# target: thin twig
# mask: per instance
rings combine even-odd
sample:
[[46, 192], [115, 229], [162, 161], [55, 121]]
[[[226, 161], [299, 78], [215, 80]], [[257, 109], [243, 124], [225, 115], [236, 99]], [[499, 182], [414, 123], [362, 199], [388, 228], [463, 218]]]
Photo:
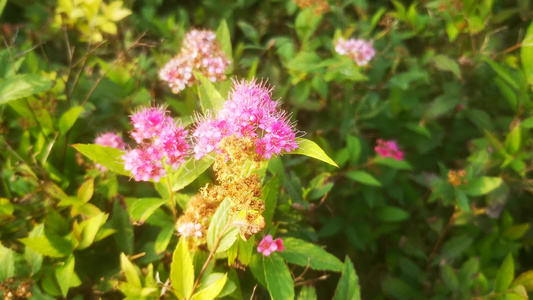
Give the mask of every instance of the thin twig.
[[445, 235], [451, 226], [455, 218], [457, 211], [458, 210], [454, 210], [454, 211], [450, 218], [448, 222], [441, 232], [435, 245], [433, 248], [431, 253], [427, 261], [427, 269], [429, 269], [432, 259], [434, 256], [439, 247], [443, 240]]
[[168, 190], [169, 192], [170, 204], [172, 209], [173, 215], [175, 220], [177, 220], [177, 213], [176, 206], [174, 200], [174, 195], [171, 184], [170, 183], [170, 179], [168, 175], [165, 180], [167, 183]]
[[209, 264], [213, 258], [221, 240], [225, 233], [230, 227], [232, 223], [232, 219], [230, 218], [220, 234], [217, 238], [209, 255], [208, 258], [204, 264], [193, 287], [191, 295], [195, 293], [194, 292], [198, 286], [202, 277], [203, 274], [207, 268]]
[[308, 261], [307, 265], [304, 270], [298, 277], [294, 278], [294, 280], [292, 281], [297, 282], [303, 280], [303, 277], [309, 269], [310, 267], [310, 257], [308, 257]]
[[325, 280], [331, 276], [328, 274], [326, 274], [316, 278], [303, 281], [295, 283], [294, 284], [295, 287], [301, 286], [307, 284], [309, 282], [313, 282]]
[[[112, 64], [97, 80], [87, 95], [84, 101], [82, 102], [81, 106], [84, 106], [87, 102], [94, 91], [99, 84], [105, 77], [109, 71], [111, 71], [114, 67], [121, 59], [117, 58]], [[145, 36], [146, 32], [143, 32], [137, 39], [126, 51], [123, 56], [126, 57], [126, 55], [129, 51], [137, 46], [141, 39]]]
[[258, 285], [256, 284], [253, 289], [250, 299], [251, 300], [253, 299], [253, 295], [254, 296]]

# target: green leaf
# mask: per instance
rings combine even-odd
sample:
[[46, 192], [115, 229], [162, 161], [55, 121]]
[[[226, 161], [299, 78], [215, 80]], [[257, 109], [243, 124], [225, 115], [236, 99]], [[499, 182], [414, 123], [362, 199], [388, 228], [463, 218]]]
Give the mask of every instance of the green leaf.
[[77, 196], [78, 200], [84, 203], [86, 203], [92, 198], [94, 191], [94, 178], [89, 178], [88, 180], [84, 182], [78, 190]]
[[519, 90], [519, 87], [516, 81], [509, 73], [506, 69], [506, 68], [493, 61], [489, 58], [484, 56], [482, 56], [482, 60], [489, 64], [494, 71], [505, 81], [516, 90]]
[[264, 273], [268, 291], [269, 291], [272, 300], [285, 300], [294, 299], [295, 295], [293, 279], [292, 280], [291, 274], [287, 266], [281, 257], [276, 253], [272, 253], [271, 255], [263, 258]]
[[130, 173], [124, 169], [124, 166], [121, 158], [124, 153], [124, 151], [115, 148], [109, 147], [93, 144], [73, 144], [71, 146], [88, 158], [97, 163], [105, 167], [109, 170], [121, 175], [130, 176]]
[[259, 254], [253, 254], [249, 266], [252, 273], [254, 277], [259, 283], [265, 287], [267, 287], [264, 268], [263, 263], [263, 256]]
[[410, 217], [409, 213], [402, 209], [398, 207], [392, 206], [385, 206], [377, 211], [376, 213], [376, 217], [380, 220], [384, 222], [396, 222], [405, 220], [409, 218]]
[[456, 190], [455, 193], [457, 199], [457, 203], [460, 208], [464, 211], [466, 212], [470, 212], [470, 206], [469, 199], [465, 192], [461, 190]]
[[60, 266], [55, 269], [55, 275], [61, 291], [62, 296], [66, 298], [69, 288], [78, 286], [82, 283], [77, 276], [74, 271], [75, 263], [75, 259], [73, 255], [71, 255], [64, 264]]
[[[43, 260], [43, 256], [29, 247], [26, 247], [24, 252], [24, 256], [30, 267], [32, 275], [36, 273], [41, 269]], [[41, 224], [35, 227], [30, 233], [28, 237], [33, 238], [31, 237], [43, 236], [44, 234], [44, 225], [42, 222]], [[1, 282], [1, 277], [0, 280]]]
[[524, 236], [526, 232], [528, 232], [530, 228], [530, 224], [529, 223], [526, 223], [522, 224], [517, 224], [512, 226], [506, 230], [503, 234], [505, 238], [512, 240], [516, 240]]
[[505, 149], [508, 154], [513, 155], [517, 153], [519, 151], [521, 142], [521, 127], [519, 126], [515, 126], [507, 136], [505, 142]]
[[521, 57], [522, 67], [527, 78], [528, 83], [533, 86], [533, 22], [531, 22], [528, 28], [523, 41], [522, 40], [521, 53]]
[[78, 118], [80, 114], [84, 111], [84, 108], [80, 106], [74, 106], [67, 111], [63, 114], [59, 121], [59, 131], [61, 135], [65, 135], [72, 127]]
[[284, 251], [279, 255], [288, 262], [296, 264], [304, 267], [309, 265], [312, 269], [319, 270], [330, 270], [338, 272], [342, 271], [343, 267], [343, 263], [337, 258], [320, 247], [306, 241], [294, 238], [283, 238]]
[[116, 232], [113, 237], [119, 249], [129, 255], [133, 254], [133, 246], [134, 236], [133, 227], [130, 222], [130, 218], [128, 214], [124, 208], [120, 205], [119, 201], [114, 201], [113, 213], [111, 221], [112, 228], [116, 230]]
[[458, 96], [454, 95], [449, 95], [445, 94], [438, 97], [433, 101], [425, 112], [425, 120], [434, 120], [456, 108], [460, 100]]
[[7, 5], [7, 0], [0, 0], [0, 16], [1, 16], [4, 10], [6, 3]]
[[514, 263], [512, 255], [508, 254], [500, 267], [496, 276], [494, 287], [494, 292], [499, 293], [505, 291], [511, 284], [513, 280], [514, 276]]
[[226, 20], [222, 20], [219, 25], [216, 32], [216, 37], [221, 46], [222, 49], [226, 54], [229, 60], [232, 60], [232, 48], [230, 32], [227, 24]]
[[214, 159], [208, 156], [206, 156], [201, 159], [197, 161], [197, 160], [192, 159], [183, 165], [176, 171], [170, 174], [169, 177], [173, 191], [176, 192], [182, 189], [191, 183], [207, 170], [214, 162]]
[[160, 206], [164, 204], [168, 200], [157, 198], [143, 198], [135, 200], [128, 210], [131, 217], [134, 221], [144, 223]]
[[533, 291], [533, 270], [529, 270], [521, 274], [512, 282], [511, 287], [512, 288], [516, 286], [521, 285], [525, 287], [525, 289], [529, 292]]
[[[215, 253], [219, 253], [228, 250], [233, 244], [237, 240], [237, 236], [239, 231], [237, 227], [233, 225], [229, 225], [227, 229], [226, 228], [230, 220], [230, 216], [231, 202], [226, 198], [220, 205], [213, 216], [207, 234], [207, 241], [209, 249], [212, 250], [215, 244], [217, 239], [223, 234], [223, 236], [219, 243]], [[226, 229], [225, 233], [223, 231]]]
[[441, 274], [444, 281], [449, 288], [454, 291], [457, 291], [459, 287], [459, 282], [457, 277], [455, 273], [452, 268], [448, 265], [447, 264], [442, 266], [441, 270]]
[[81, 235], [81, 239], [77, 248], [77, 249], [82, 250], [90, 246], [93, 242], [100, 228], [104, 224], [108, 217], [108, 215], [103, 212], [86, 220], [85, 220], [80, 224], [80, 228], [82, 231]]
[[457, 77], [457, 79], [461, 80], [461, 73], [460, 68], [457, 62], [444, 55], [437, 55], [432, 58], [432, 60], [436, 68], [440, 70], [453, 72], [452, 73]]
[[472, 238], [465, 234], [462, 235], [454, 236], [443, 245], [442, 251], [441, 258], [437, 258], [437, 260], [444, 259], [448, 259], [456, 257], [464, 252], [473, 242]]
[[477, 109], [467, 109], [463, 111], [463, 112], [468, 119], [473, 123], [482, 131], [483, 131], [487, 130], [492, 131], [494, 127], [491, 119], [489, 114], [487, 112]]
[[483, 176], [481, 177], [474, 178], [468, 181], [466, 188], [466, 193], [471, 196], [479, 196], [487, 194], [499, 187], [503, 183], [502, 178], [498, 177], [491, 177]]
[[279, 176], [273, 176], [268, 182], [262, 189], [262, 197], [265, 202], [265, 209], [262, 214], [264, 218], [266, 227], [269, 227], [273, 217], [275, 210], [277, 202], [279, 187]]
[[533, 117], [531, 117], [521, 122], [520, 125], [521, 127], [529, 129], [533, 128]]
[[414, 299], [425, 299], [415, 289], [402, 280], [394, 277], [386, 277], [382, 282], [382, 287], [390, 297], [390, 298], [394, 298], [403, 300]]
[[301, 52], [286, 64], [287, 68], [292, 71], [303, 72], [309, 72], [318, 69], [322, 68], [321, 61], [322, 63], [323, 59], [315, 53], [309, 52]]
[[18, 239], [28, 247], [40, 254], [45, 256], [56, 257], [63, 257], [69, 255], [72, 251], [74, 246], [71, 241], [63, 237], [55, 235], [50, 234], [48, 235], [35, 237], [31, 237]]
[[189, 298], [193, 291], [194, 279], [194, 268], [191, 256], [190, 255], [186, 239], [183, 237], [181, 237], [177, 246], [173, 254], [173, 260], [171, 266], [170, 277], [172, 285], [176, 294], [180, 299], [185, 298]]
[[121, 253], [120, 258], [120, 262], [121, 268], [124, 273], [127, 282], [134, 287], [141, 288], [142, 288], [141, 279], [140, 281], [139, 275], [136, 270], [135, 267], [130, 261], [124, 253]]
[[413, 170], [412, 166], [406, 161], [402, 160], [397, 160], [391, 157], [377, 157], [372, 160], [375, 164], [387, 166], [394, 169], [403, 170]]
[[13, 204], [11, 204], [10, 200], [6, 198], [0, 198], [0, 215], [12, 215], [14, 211], [14, 207]]
[[317, 297], [315, 288], [311, 286], [303, 286], [298, 296], [297, 300], [317, 300]]
[[357, 171], [351, 171], [345, 174], [348, 178], [366, 185], [377, 186], [381, 186], [381, 183], [373, 176], [367, 172], [365, 171], [355, 170]]
[[207, 111], [212, 112], [221, 109], [225, 101], [225, 100], [218, 91], [217, 91], [212, 82], [202, 75], [198, 73], [195, 73], [195, 77], [200, 80], [200, 84], [198, 84], [198, 94], [202, 108], [202, 111], [205, 115]]
[[10, 249], [5, 247], [0, 243], [0, 282], [4, 282], [7, 278], [13, 277], [15, 274], [15, 252]]
[[0, 81], [0, 105], [8, 102], [14, 100], [21, 98], [30, 96], [48, 90], [52, 87], [52, 81], [47, 77], [41, 75], [35, 74], [24, 74], [22, 75], [17, 75], [4, 79]]
[[214, 299], [219, 295], [227, 281], [227, 272], [226, 274], [213, 283], [209, 285], [205, 288], [199, 291], [193, 295], [191, 299], [194, 300], [209, 300]]
[[157, 238], [154, 245], [156, 253], [160, 253], [166, 250], [174, 233], [175, 229], [173, 225], [174, 224], [169, 224], [166, 226], [162, 227], [161, 231], [157, 237]]
[[333, 300], [361, 300], [360, 293], [359, 280], [352, 263], [348, 256], [346, 256], [344, 265], [342, 271], [341, 277], [337, 286]]

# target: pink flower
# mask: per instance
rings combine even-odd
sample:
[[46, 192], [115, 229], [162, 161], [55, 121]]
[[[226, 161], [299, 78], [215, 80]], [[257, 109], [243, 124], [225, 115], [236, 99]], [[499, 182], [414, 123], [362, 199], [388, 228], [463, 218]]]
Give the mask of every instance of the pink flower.
[[226, 78], [225, 71], [230, 63], [220, 45], [216, 39], [216, 35], [213, 31], [205, 30], [191, 30], [185, 36], [182, 48], [178, 55], [171, 59], [159, 72], [160, 79], [167, 82], [173, 93], [178, 93], [186, 87], [193, 85], [196, 81], [193, 71], [198, 72], [213, 82], [224, 80]]
[[396, 142], [392, 141], [383, 141], [382, 139], [378, 139], [376, 147], [374, 148], [375, 150], [380, 156], [385, 157], [392, 157], [397, 160], [402, 160], [403, 158], [404, 153], [403, 152], [399, 150], [399, 147]]
[[120, 149], [122, 150], [125, 149], [126, 145], [121, 137], [116, 134], [112, 132], [106, 132], [97, 136], [95, 140], [95, 144]]
[[130, 116], [133, 127], [131, 135], [139, 145], [137, 148], [126, 152], [122, 157], [125, 163], [125, 169], [130, 171], [136, 181], [148, 181], [150, 180], [159, 181], [166, 173], [162, 160], [168, 165], [175, 169], [186, 162], [186, 156], [190, 147], [186, 140], [188, 131], [183, 128], [177, 126], [164, 107], [145, 107]]
[[137, 143], [142, 143], [146, 139], [151, 139], [156, 137], [160, 135], [166, 128], [168, 123], [173, 123], [172, 117], [166, 116], [167, 112], [163, 107], [146, 107], [141, 109], [132, 115], [130, 117], [133, 128], [131, 134]]
[[124, 161], [125, 169], [131, 172], [134, 177], [135, 181], [147, 181], [152, 180], [159, 183], [160, 178], [166, 175], [166, 172], [160, 160], [161, 153], [156, 150], [157, 149], [149, 148], [147, 149], [134, 149], [126, 152], [122, 157]]
[[220, 154], [218, 144], [222, 138], [234, 135], [238, 137], [256, 137], [256, 152], [267, 159], [279, 154], [283, 151], [289, 152], [299, 147], [295, 140], [297, 132], [286, 113], [278, 109], [279, 103], [271, 99], [272, 88], [261, 82], [259, 84], [256, 80], [248, 81], [233, 81], [234, 87], [222, 108], [213, 117], [209, 116], [199, 121], [193, 133], [195, 140], [194, 150], [196, 159], [200, 159], [213, 150]]
[[282, 252], [281, 251], [285, 249], [283, 246], [281, 238], [274, 240], [273, 239], [271, 235], [267, 235], [262, 239], [257, 248], [258, 253], [262, 253], [264, 256], [268, 256], [273, 252], [278, 251]]
[[[112, 132], [106, 132], [97, 136], [94, 142], [95, 144], [120, 149], [122, 150], [125, 149], [126, 145], [121, 137], [116, 134]], [[99, 164], [96, 164], [96, 166], [100, 171], [105, 172], [107, 169], [103, 166]]]
[[356, 65], [362, 66], [367, 65], [370, 60], [372, 59], [375, 54], [375, 51], [371, 43], [367, 42], [362, 39], [350, 39], [346, 40], [340, 37], [335, 44], [335, 49], [338, 54], [348, 56], [358, 64]]

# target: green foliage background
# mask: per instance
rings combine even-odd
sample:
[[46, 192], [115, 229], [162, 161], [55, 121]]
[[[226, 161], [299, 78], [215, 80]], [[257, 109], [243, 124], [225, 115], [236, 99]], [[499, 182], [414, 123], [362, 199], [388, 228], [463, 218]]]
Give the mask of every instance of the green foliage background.
[[[308, 271], [304, 280], [295, 280], [297, 299], [346, 299], [360, 292], [349, 290], [359, 282], [361, 299], [526, 299], [533, 288], [532, 188], [533, 154], [532, 150], [533, 6], [526, 0], [328, 1], [327, 10], [320, 12], [300, 7], [291, 0], [270, 1], [240, 0], [165, 1], [131, 0], [118, 5], [102, 5], [97, 1], [79, 1], [69, 10], [69, 1], [4, 1], [0, 3], [3, 42], [0, 52], [0, 282], [15, 288], [22, 282], [31, 282], [33, 296], [38, 299], [83, 297], [113, 299], [125, 296], [158, 298], [166, 278], [183, 275], [168, 273], [174, 248], [186, 253], [179, 245], [163, 186], [130, 181], [121, 164], [107, 166], [113, 171], [101, 175], [84, 156], [83, 144], [92, 143], [97, 134], [109, 130], [128, 135], [128, 115], [137, 105], [164, 104], [186, 126], [193, 121], [190, 116], [206, 107], [212, 94], [196, 85], [175, 96], [158, 78], [157, 71], [178, 51], [185, 32], [191, 28], [227, 29], [216, 33], [226, 52], [233, 56], [229, 78], [266, 78], [307, 139], [315, 142], [338, 164], [338, 168], [306, 156], [286, 155], [270, 160], [266, 177], [278, 194], [273, 228], [289, 243], [293, 238], [324, 246], [328, 252], [345, 261]], [[289, 250], [262, 263], [254, 253], [246, 272], [234, 269], [211, 280], [238, 284], [224, 297], [240, 299], [268, 299], [268, 269], [290, 261], [293, 280], [306, 269]], [[339, 37], [371, 39], [378, 53], [364, 69], [334, 52], [334, 41]], [[183, 186], [173, 186], [180, 209], [184, 208], [190, 196], [212, 179], [208, 162], [203, 162], [195, 175], [176, 174]], [[378, 138], [397, 141], [406, 155], [403, 162], [378, 157], [373, 149]], [[449, 170], [466, 170], [465, 181], [455, 186], [448, 181]], [[213, 85], [224, 98], [231, 86], [230, 80]], [[207, 251], [189, 257], [195, 269]], [[104, 149], [95, 157], [115, 157]]]

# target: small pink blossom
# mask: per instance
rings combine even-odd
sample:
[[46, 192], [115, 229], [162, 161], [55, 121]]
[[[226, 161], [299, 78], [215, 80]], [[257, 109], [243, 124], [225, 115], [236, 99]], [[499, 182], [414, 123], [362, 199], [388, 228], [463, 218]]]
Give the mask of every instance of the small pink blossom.
[[399, 147], [396, 142], [392, 141], [383, 141], [382, 139], [378, 139], [376, 147], [374, 148], [375, 150], [380, 156], [385, 157], [392, 157], [397, 160], [402, 160], [403, 158], [404, 153], [403, 152], [399, 150]]
[[173, 93], [178, 93], [186, 87], [191, 86], [197, 81], [193, 72], [195, 71], [201, 74], [213, 82], [224, 80], [226, 78], [225, 71], [230, 64], [230, 62], [227, 58], [225, 53], [216, 39], [216, 35], [213, 31], [207, 30], [199, 30], [193, 29], [186, 34], [184, 39], [183, 46], [178, 55], [168, 61], [165, 65], [159, 72], [160, 79], [167, 82]]
[[125, 163], [125, 169], [130, 171], [136, 181], [146, 181], [153, 180], [157, 182], [162, 177], [166, 175], [166, 171], [162, 159], [168, 165], [175, 169], [186, 162], [186, 156], [190, 147], [186, 140], [188, 132], [182, 127], [178, 127], [172, 118], [168, 114], [164, 107], [145, 107], [130, 116], [133, 128], [131, 135], [138, 144], [137, 148], [126, 152], [122, 157]]
[[145, 107], [136, 112], [132, 115], [130, 117], [133, 128], [131, 134], [137, 143], [142, 143], [146, 139], [151, 139], [160, 135], [166, 128], [168, 124], [173, 122], [172, 118], [166, 115], [167, 111], [162, 107]]
[[147, 181], [152, 180], [158, 183], [162, 176], [166, 176], [166, 172], [160, 160], [161, 154], [160, 152], [153, 148], [146, 149], [134, 149], [126, 152], [122, 157], [124, 161], [124, 165], [126, 170], [130, 171], [134, 177], [135, 181]]
[[121, 150], [125, 149], [126, 145], [121, 137], [116, 134], [112, 132], [106, 132], [97, 136], [95, 140], [95, 144], [114, 148], [121, 149]]
[[[126, 145], [121, 137], [116, 134], [112, 132], [106, 132], [97, 136], [94, 142], [95, 144], [109, 147], [116, 148], [121, 150], [125, 150]], [[100, 171], [105, 172], [107, 169], [103, 166], [99, 164], [96, 164], [96, 166]]]
[[264, 256], [268, 256], [273, 252], [278, 251], [282, 252], [281, 251], [285, 249], [283, 246], [281, 238], [274, 240], [273, 239], [271, 235], [267, 235], [262, 239], [257, 248], [258, 253], [262, 253]]
[[212, 151], [220, 154], [218, 144], [222, 138], [234, 135], [238, 137], [256, 137], [256, 152], [267, 159], [279, 154], [283, 151], [289, 152], [298, 148], [296, 137], [297, 132], [286, 113], [278, 108], [279, 103], [271, 99], [272, 88], [261, 82], [241, 80], [233, 82], [233, 89], [230, 93], [228, 99], [220, 110], [213, 116], [209, 116], [198, 121], [193, 134], [195, 141], [194, 151], [196, 160], [201, 158]]
[[356, 65], [362, 66], [367, 65], [370, 60], [374, 57], [375, 51], [371, 43], [366, 41], [362, 39], [350, 39], [346, 40], [340, 37], [335, 44], [335, 49], [338, 54], [348, 56], [358, 64]]

